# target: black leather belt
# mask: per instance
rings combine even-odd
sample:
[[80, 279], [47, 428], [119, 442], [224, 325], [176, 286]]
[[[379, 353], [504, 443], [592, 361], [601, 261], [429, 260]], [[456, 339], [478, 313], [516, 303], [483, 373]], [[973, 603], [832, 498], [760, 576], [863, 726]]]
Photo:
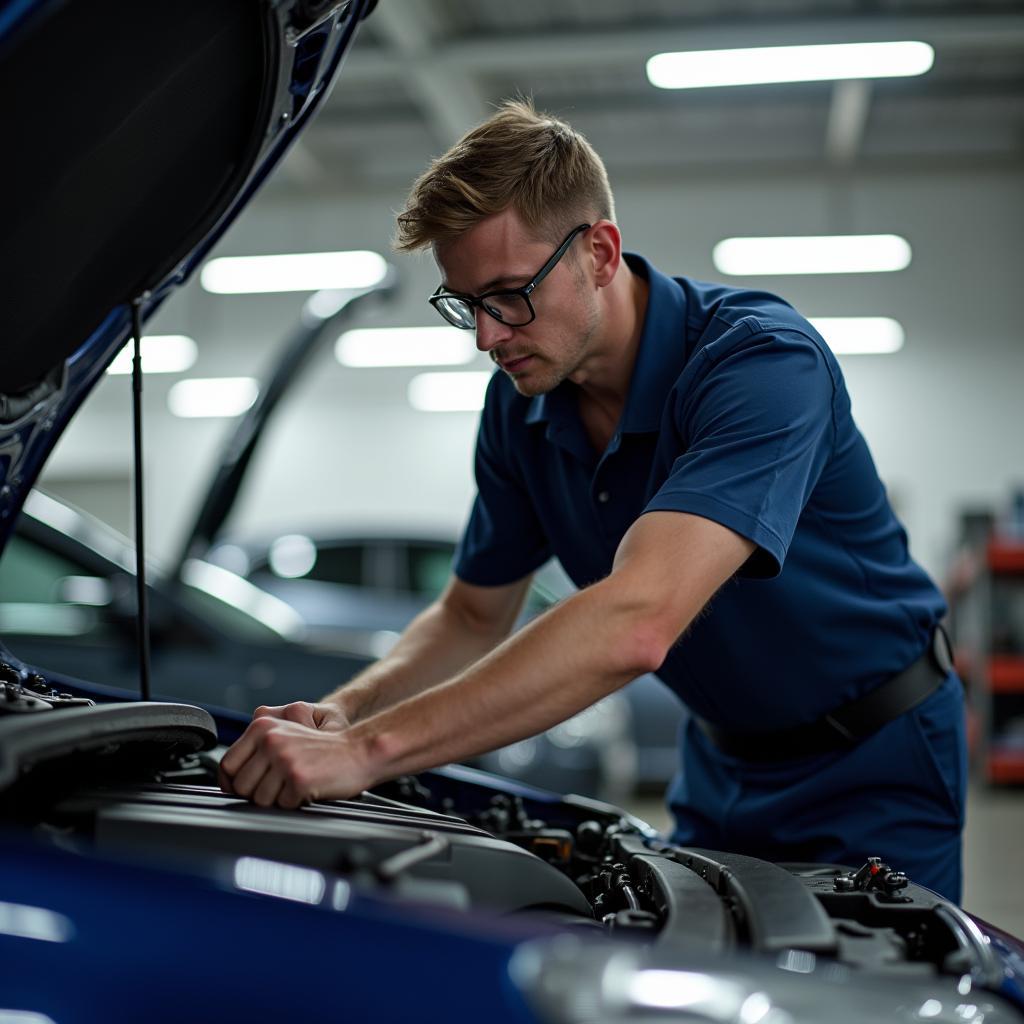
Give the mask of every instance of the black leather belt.
[[912, 665], [863, 696], [840, 707], [812, 723], [768, 733], [740, 733], [724, 730], [698, 717], [697, 724], [721, 751], [732, 756], [754, 761], [782, 760], [823, 753], [853, 746], [902, 714], [921, 703], [941, 685], [953, 668], [952, 654], [948, 638], [941, 626], [935, 628], [929, 648]]

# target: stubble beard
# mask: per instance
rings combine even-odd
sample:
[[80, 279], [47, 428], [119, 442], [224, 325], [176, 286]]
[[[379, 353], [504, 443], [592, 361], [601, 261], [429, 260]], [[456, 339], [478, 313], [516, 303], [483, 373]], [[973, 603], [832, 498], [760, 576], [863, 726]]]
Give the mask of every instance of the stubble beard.
[[534, 359], [542, 363], [541, 367], [532, 367], [529, 374], [519, 379], [510, 374], [510, 378], [518, 393], [526, 397], [534, 397], [552, 391], [577, 371], [589, 353], [590, 344], [599, 327], [600, 315], [596, 301], [583, 310], [583, 322], [581, 327], [571, 331], [556, 343], [554, 350], [560, 354], [556, 362], [552, 357], [534, 353]]

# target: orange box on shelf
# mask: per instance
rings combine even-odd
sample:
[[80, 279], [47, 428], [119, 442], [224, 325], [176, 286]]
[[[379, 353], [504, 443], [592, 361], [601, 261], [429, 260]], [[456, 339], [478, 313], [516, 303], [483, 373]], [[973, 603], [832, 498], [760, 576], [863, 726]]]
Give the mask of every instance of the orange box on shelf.
[[990, 570], [995, 573], [1024, 573], [1024, 543], [1015, 541], [995, 540], [990, 540], [987, 546], [987, 562]]
[[990, 658], [989, 663], [989, 680], [990, 688], [993, 693], [1010, 693], [1019, 692], [1024, 693], [1024, 656], [1004, 655]]
[[994, 749], [988, 755], [987, 772], [989, 781], [997, 784], [1004, 783], [1024, 783], [1024, 750], [1004, 750]]

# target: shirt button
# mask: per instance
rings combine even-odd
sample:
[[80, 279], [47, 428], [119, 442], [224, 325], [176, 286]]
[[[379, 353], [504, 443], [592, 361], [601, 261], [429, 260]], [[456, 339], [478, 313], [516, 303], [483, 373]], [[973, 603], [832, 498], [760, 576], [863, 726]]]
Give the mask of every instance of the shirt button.
[[598, 493], [597, 498], [598, 502], [604, 504], [608, 502], [610, 498], [609, 492], [605, 490]]

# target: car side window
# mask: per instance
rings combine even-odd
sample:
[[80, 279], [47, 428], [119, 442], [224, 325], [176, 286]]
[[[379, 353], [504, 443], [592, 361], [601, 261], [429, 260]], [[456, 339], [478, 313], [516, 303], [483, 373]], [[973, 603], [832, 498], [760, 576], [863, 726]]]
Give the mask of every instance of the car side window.
[[15, 534], [9, 540], [0, 565], [0, 631], [7, 637], [22, 635], [63, 637], [90, 636], [97, 638], [109, 632], [101, 611], [112, 600], [110, 581], [104, 577], [89, 573], [74, 561]]
[[316, 561], [307, 578], [353, 586], [365, 586], [364, 571], [364, 546], [353, 544], [321, 546], [317, 552]]
[[442, 591], [450, 576], [454, 550], [454, 546], [429, 546], [410, 544], [407, 549], [408, 571], [407, 577], [412, 593], [430, 599], [436, 598]]

